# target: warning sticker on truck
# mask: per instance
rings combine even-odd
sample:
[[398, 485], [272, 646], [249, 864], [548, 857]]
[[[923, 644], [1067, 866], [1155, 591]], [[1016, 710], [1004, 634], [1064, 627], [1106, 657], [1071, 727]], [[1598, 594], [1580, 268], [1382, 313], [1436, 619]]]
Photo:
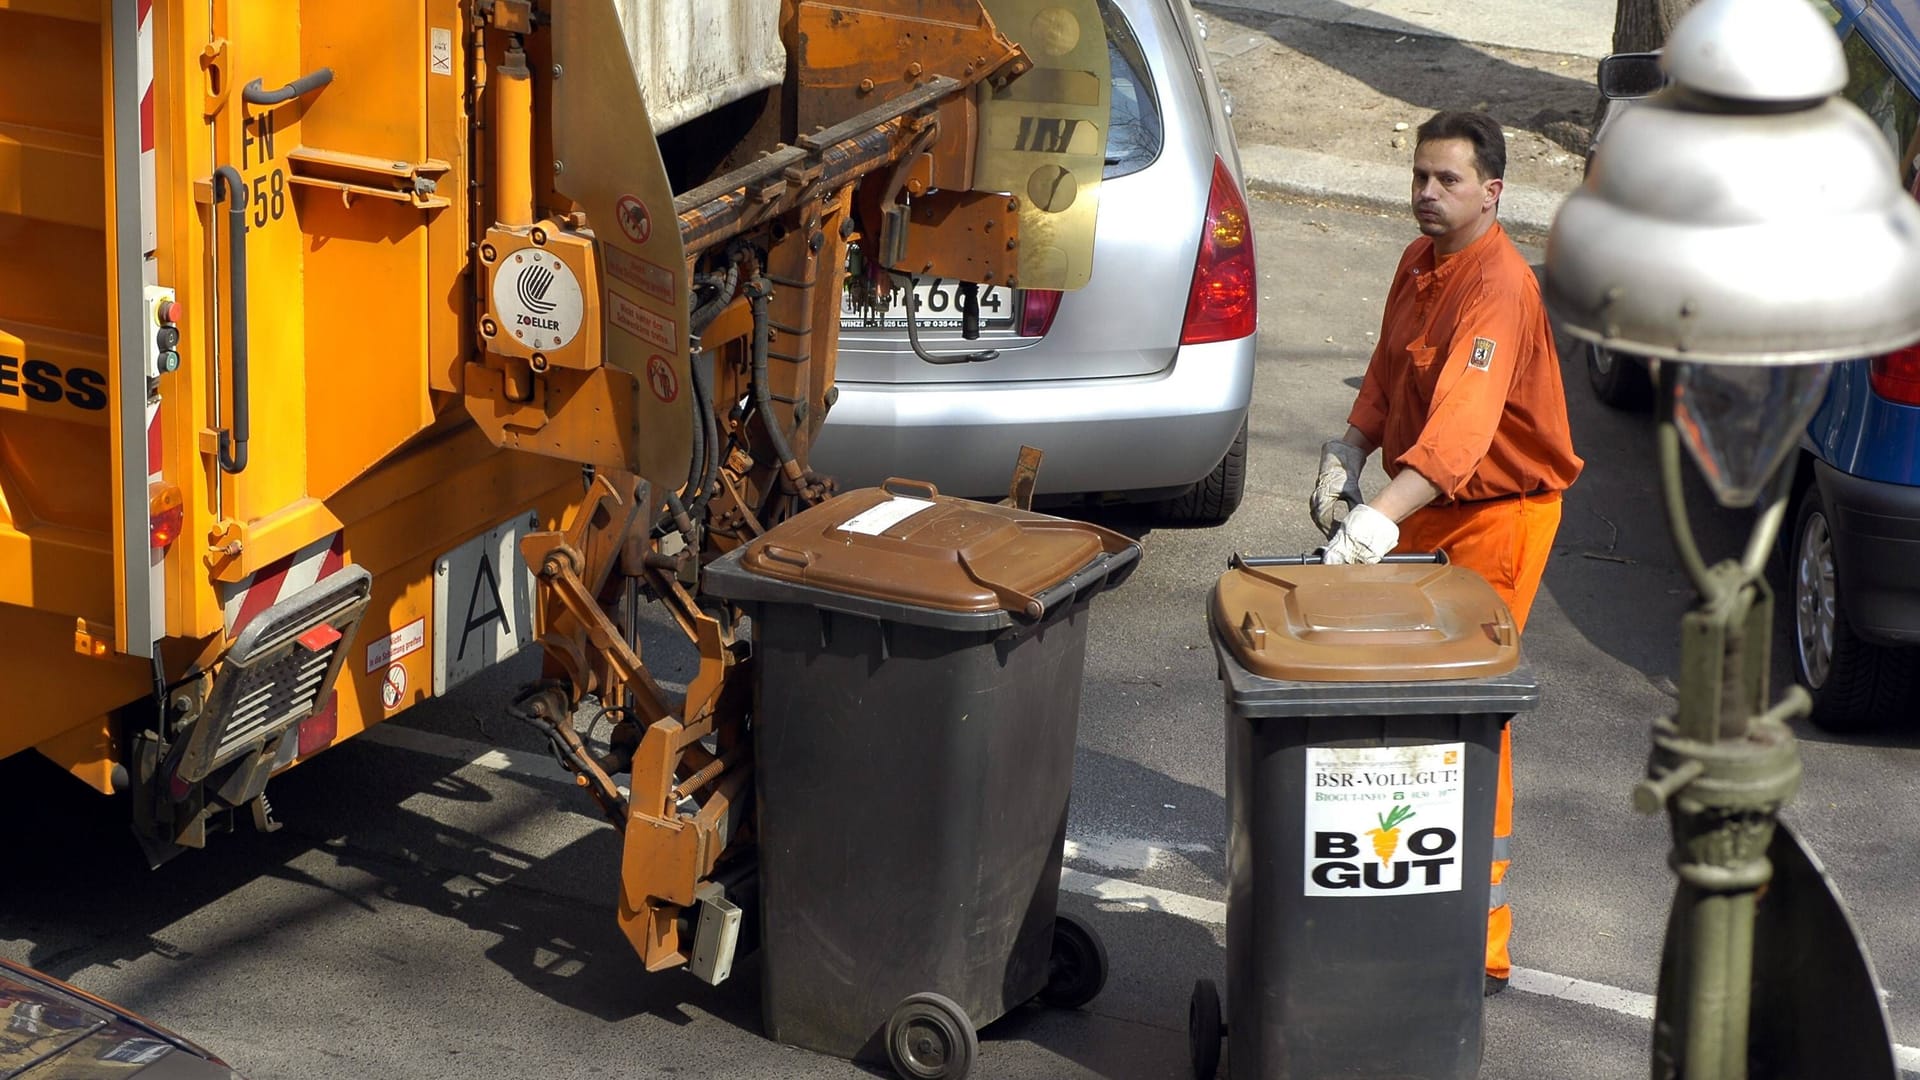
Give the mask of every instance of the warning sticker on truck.
[[366, 673], [370, 674], [419, 650], [425, 646], [425, 618], [421, 617], [393, 632], [386, 637], [370, 643], [366, 650]]
[[1414, 746], [1341, 748], [1309, 747], [1306, 752], [1305, 817], [1305, 895], [1316, 897], [1374, 897], [1457, 891], [1461, 890], [1465, 743], [1446, 743]]
[[613, 277], [664, 303], [671, 304], [675, 301], [675, 280], [671, 271], [647, 260], [631, 254], [613, 245], [606, 245], [601, 252], [608, 270]]
[[649, 311], [618, 293], [608, 290], [606, 294], [609, 321], [611, 325], [662, 349], [675, 348], [675, 322]]

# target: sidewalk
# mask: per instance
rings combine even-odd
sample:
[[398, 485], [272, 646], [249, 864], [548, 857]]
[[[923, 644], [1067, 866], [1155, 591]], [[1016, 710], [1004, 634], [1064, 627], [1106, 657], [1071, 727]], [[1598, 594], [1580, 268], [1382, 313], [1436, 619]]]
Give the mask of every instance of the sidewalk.
[[1593, 64], [1610, 49], [1615, 0], [1561, 0], [1545, 10], [1534, 0], [1196, 0], [1213, 65], [1232, 102], [1245, 178], [1251, 190], [1393, 211], [1406, 210], [1412, 127], [1440, 107], [1481, 108], [1495, 116], [1509, 135], [1509, 169], [1500, 217], [1510, 233], [1544, 237], [1561, 202], [1580, 183], [1589, 114], [1597, 93], [1592, 83]]
[[[1270, 145], [1241, 145], [1240, 150], [1245, 182], [1250, 190], [1393, 211], [1410, 211], [1409, 168], [1358, 161], [1348, 158]], [[1520, 189], [1502, 195], [1499, 218], [1509, 233], [1519, 237], [1544, 236], [1549, 230], [1555, 213], [1571, 188], [1560, 190]]]

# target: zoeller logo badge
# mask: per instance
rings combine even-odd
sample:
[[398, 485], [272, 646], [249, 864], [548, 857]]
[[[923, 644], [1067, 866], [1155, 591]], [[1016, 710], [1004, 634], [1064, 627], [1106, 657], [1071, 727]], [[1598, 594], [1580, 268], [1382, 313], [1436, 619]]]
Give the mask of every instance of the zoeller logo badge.
[[534, 314], [545, 315], [551, 312], [556, 305], [545, 297], [554, 280], [554, 274], [550, 269], [536, 263], [524, 270], [518, 278], [517, 291], [521, 302]]
[[567, 264], [552, 254], [537, 248], [526, 248], [505, 257], [492, 278], [491, 295], [494, 311], [504, 333], [528, 349], [540, 350], [564, 347], [578, 335], [584, 319], [584, 298], [577, 278]]

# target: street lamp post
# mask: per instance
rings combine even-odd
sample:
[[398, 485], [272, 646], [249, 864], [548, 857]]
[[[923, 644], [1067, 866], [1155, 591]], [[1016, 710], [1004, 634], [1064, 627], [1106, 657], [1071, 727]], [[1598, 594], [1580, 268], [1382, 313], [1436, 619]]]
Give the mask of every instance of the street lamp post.
[[[1633, 795], [1642, 812], [1668, 811], [1672, 827], [1671, 864], [1679, 877], [1661, 969], [1653, 1049], [1655, 1079], [1740, 1080], [1752, 1064], [1770, 1075], [1805, 1075], [1808, 1067], [1755, 1016], [1755, 918], [1782, 862], [1838, 912], [1818, 874], [1776, 817], [1797, 790], [1802, 765], [1788, 724], [1811, 705], [1799, 686], [1772, 704], [1767, 683], [1772, 598], [1761, 573], [1790, 499], [1792, 468], [1781, 468], [1823, 395], [1831, 362], [1890, 350], [1920, 339], [1920, 211], [1898, 186], [1889, 147], [1864, 114], [1835, 95], [1847, 84], [1844, 58], [1833, 30], [1805, 0], [1703, 0], [1677, 26], [1662, 55], [1669, 88], [1613, 121], [1584, 187], [1569, 198], [1555, 220], [1546, 253], [1546, 300], [1571, 335], [1617, 352], [1647, 356], [1657, 368], [1661, 486], [1669, 528], [1700, 602], [1683, 618], [1680, 693], [1675, 715], [1656, 721], [1647, 776]], [[1693, 537], [1682, 492], [1683, 445], [1723, 505], [1761, 507], [1742, 556], [1709, 566]], [[1881, 1008], [1843, 915], [1819, 923], [1824, 940], [1808, 952], [1857, 958], [1839, 966], [1868, 984], [1861, 1008]], [[1849, 1076], [1893, 1073], [1882, 1012], [1877, 1035]]]

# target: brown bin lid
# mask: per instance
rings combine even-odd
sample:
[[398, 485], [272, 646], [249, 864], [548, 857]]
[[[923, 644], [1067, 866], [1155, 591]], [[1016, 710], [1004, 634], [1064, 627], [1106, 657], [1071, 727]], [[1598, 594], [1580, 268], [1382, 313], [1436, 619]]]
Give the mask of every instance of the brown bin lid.
[[1035, 595], [1065, 581], [1099, 555], [1129, 547], [1132, 542], [1098, 526], [941, 495], [929, 484], [888, 480], [885, 487], [853, 490], [796, 515], [755, 540], [741, 559], [743, 567], [755, 574], [830, 591], [937, 610], [972, 613], [1007, 611], [1039, 617], [1042, 609]]
[[1437, 564], [1311, 565], [1230, 569], [1220, 580], [1214, 595], [1212, 615], [1215, 632], [1245, 670], [1270, 679], [1315, 682], [1377, 682], [1483, 678], [1509, 673], [1520, 663], [1518, 635], [1509, 610], [1483, 578], [1466, 568]]

